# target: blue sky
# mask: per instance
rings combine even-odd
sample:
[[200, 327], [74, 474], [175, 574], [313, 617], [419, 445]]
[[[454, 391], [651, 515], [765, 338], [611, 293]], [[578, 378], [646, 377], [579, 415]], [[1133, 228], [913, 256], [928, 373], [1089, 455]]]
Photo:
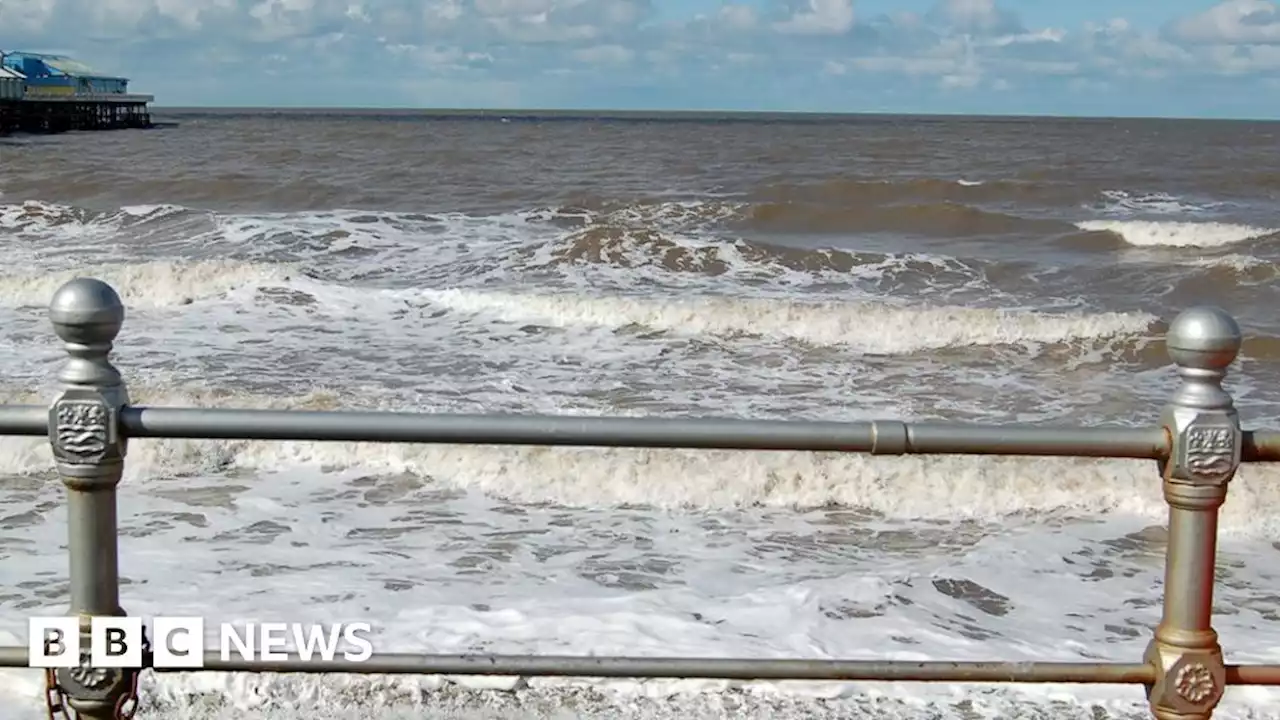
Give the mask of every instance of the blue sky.
[[3, 0], [0, 4], [0, 48], [70, 53], [100, 68], [132, 78], [134, 90], [156, 94], [158, 105], [672, 109], [1102, 115], [1280, 118], [1280, 7], [1270, 0], [898, 0], [207, 0]]

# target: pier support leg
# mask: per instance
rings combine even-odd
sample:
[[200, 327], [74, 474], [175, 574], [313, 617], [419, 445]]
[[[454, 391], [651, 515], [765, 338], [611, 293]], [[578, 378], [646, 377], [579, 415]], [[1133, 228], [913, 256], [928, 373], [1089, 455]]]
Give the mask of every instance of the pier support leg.
[[139, 669], [90, 667], [89, 633], [92, 616], [125, 616], [119, 602], [116, 488], [122, 477], [127, 442], [120, 432], [119, 412], [130, 401], [124, 382], [108, 357], [125, 316], [121, 300], [110, 286], [95, 279], [79, 278], [66, 283], [55, 294], [49, 309], [51, 321], [69, 356], [57, 377], [63, 388], [50, 407], [50, 440], [57, 468], [67, 493], [70, 570], [70, 614], [79, 617], [81, 634], [81, 666], [59, 669], [53, 679], [57, 686], [50, 688], [50, 699], [65, 696], [65, 702], [85, 720], [114, 720], [131, 716], [137, 701], [136, 690]]
[[1230, 316], [1217, 308], [1193, 308], [1178, 316], [1168, 329], [1167, 349], [1183, 382], [1162, 415], [1162, 423], [1171, 440], [1171, 455], [1161, 463], [1164, 496], [1169, 506], [1168, 536], [1162, 617], [1146, 653], [1146, 661], [1155, 666], [1158, 680], [1147, 690], [1151, 709], [1157, 720], [1209, 720], [1225, 689], [1224, 658], [1212, 620], [1218, 517], [1219, 510], [1226, 498], [1228, 485], [1240, 463], [1243, 434], [1232, 398], [1221, 386], [1227, 370], [1238, 354], [1242, 340], [1240, 329]]

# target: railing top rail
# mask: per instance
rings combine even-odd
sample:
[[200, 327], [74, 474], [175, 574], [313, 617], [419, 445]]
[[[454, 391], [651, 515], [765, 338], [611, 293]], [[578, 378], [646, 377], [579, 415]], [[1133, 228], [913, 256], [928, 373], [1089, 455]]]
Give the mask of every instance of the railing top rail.
[[[743, 450], [788, 450], [830, 452], [861, 452], [879, 455], [930, 454], [1034, 455], [1156, 459], [1168, 454], [1168, 437], [1160, 428], [989, 425], [939, 422], [911, 423], [889, 420], [839, 422], [749, 420], [706, 417], [686, 418], [317, 411], [127, 406], [120, 410], [120, 427], [129, 438], [346, 441], [357, 442], [623, 447]], [[0, 405], [0, 435], [44, 435], [49, 431], [48, 409], [40, 405]]]
[[[1026, 455], [1160, 459], [1168, 456], [1172, 442], [1164, 428], [1067, 427], [875, 420], [850, 422], [749, 420], [720, 418], [651, 418], [582, 416], [433, 414], [423, 413], [180, 408], [130, 406], [127, 396], [117, 418], [120, 432], [127, 437], [474, 444], [860, 452], [882, 455], [932, 454]], [[123, 323], [126, 310], [112, 287], [92, 278], [77, 278], [60, 287], [50, 305], [50, 320], [71, 357], [59, 378], [71, 386], [118, 386], [119, 374], [106, 358]], [[1219, 372], [1234, 360], [1243, 339], [1238, 325], [1224, 310], [1209, 307], [1187, 310], [1170, 325], [1167, 342], [1169, 353], [1183, 375], [1192, 378]], [[38, 436], [51, 431], [46, 409], [29, 406], [0, 406], [0, 433]], [[1280, 458], [1280, 444], [1266, 434], [1253, 437], [1246, 460]], [[1205, 386], [1191, 383], [1192, 391]]]
[[[954, 423], [905, 423], [881, 420], [844, 422], [742, 420], [721, 418], [627, 418], [592, 416], [512, 415], [333, 411], [313, 411], [127, 406], [121, 410], [121, 428], [132, 438], [268, 440], [498, 445], [528, 445], [838, 452], [864, 452], [876, 455], [934, 454], [1021, 455], [1160, 459], [1168, 456], [1171, 442], [1164, 428], [1012, 426]], [[48, 407], [42, 405], [0, 404], [0, 436], [46, 436], [49, 431]], [[1243, 430], [1241, 462], [1280, 462], [1280, 430]], [[906, 443], [890, 443], [885, 438], [901, 438], [905, 432]]]

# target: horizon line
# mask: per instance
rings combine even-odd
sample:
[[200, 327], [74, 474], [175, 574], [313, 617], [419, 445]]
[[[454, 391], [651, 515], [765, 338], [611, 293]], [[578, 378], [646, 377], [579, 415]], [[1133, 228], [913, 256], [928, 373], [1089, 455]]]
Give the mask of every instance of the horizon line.
[[1049, 113], [979, 113], [936, 111], [839, 111], [704, 109], [637, 109], [580, 107], [574, 108], [511, 107], [507, 108], [481, 107], [362, 106], [242, 105], [176, 105], [168, 106], [151, 104], [151, 112], [188, 111], [311, 113], [390, 113], [451, 115], [572, 116], [784, 116], [817, 118], [860, 117], [1012, 119], [1076, 120], [1139, 120], [1280, 123], [1280, 117], [1257, 117], [1175, 115], [1069, 115]]

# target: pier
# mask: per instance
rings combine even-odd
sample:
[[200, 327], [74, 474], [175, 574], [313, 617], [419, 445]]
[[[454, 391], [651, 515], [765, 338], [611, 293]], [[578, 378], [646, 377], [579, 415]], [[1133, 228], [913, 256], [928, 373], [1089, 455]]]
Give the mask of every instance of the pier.
[[0, 51], [0, 136], [15, 132], [38, 133], [148, 128], [152, 126], [148, 105], [154, 96], [128, 92], [128, 79], [103, 74], [75, 60], [62, 56]]

